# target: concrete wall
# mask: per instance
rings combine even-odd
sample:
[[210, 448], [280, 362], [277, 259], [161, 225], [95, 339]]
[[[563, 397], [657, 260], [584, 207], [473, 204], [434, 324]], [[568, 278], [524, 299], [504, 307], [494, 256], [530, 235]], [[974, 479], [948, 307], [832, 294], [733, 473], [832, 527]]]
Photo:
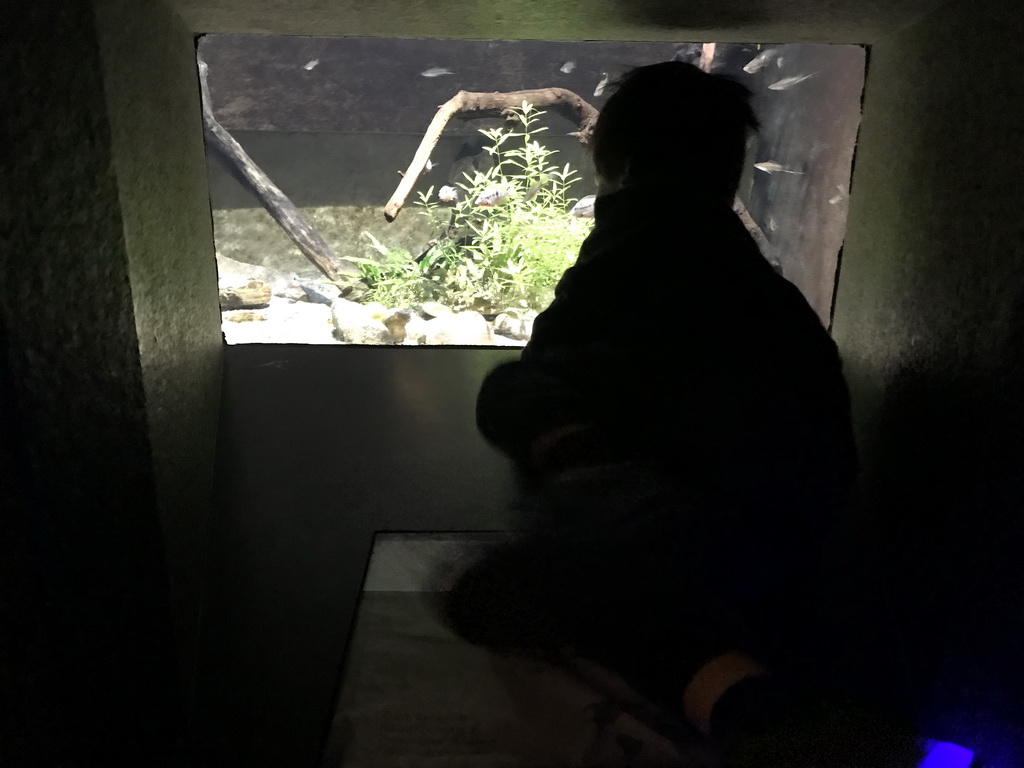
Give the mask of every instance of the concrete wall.
[[518, 353], [504, 349], [449, 349], [402, 347], [339, 347], [296, 345], [247, 345], [227, 347], [215, 515], [197, 704], [203, 752], [214, 766], [316, 766], [330, 716], [363, 576], [375, 531], [491, 531], [508, 529], [512, 481], [506, 461], [477, 436], [474, 417], [475, 394], [486, 371]]
[[[987, 707], [1005, 717], [1021, 700], [1022, 576], [1016, 561], [1024, 545], [1020, 462], [1024, 455], [1024, 223], [1024, 138], [1020, 98], [1009, 84], [1024, 82], [1024, 65], [1014, 49], [1024, 32], [1024, 19], [1013, 2], [957, 2], [872, 48], [861, 135], [853, 183], [851, 215], [839, 282], [833, 332], [843, 352], [851, 383], [865, 469], [865, 498], [855, 526], [886, 588], [903, 631], [914, 696], [928, 691], [937, 673], [941, 706]], [[955, 730], [968, 730], [975, 717], [960, 713]]]

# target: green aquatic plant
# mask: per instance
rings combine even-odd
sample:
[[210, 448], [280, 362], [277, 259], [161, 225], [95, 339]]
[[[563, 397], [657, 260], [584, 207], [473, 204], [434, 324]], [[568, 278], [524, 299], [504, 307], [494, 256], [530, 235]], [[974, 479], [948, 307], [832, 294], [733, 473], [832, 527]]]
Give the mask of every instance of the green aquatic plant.
[[364, 300], [368, 302], [378, 302], [388, 307], [405, 306], [434, 298], [438, 291], [426, 272], [429, 266], [415, 260], [408, 250], [400, 248], [393, 249], [386, 246], [370, 232], [362, 232], [369, 241], [367, 245], [374, 258], [348, 256], [347, 260], [354, 263], [360, 272], [360, 276], [368, 289]]
[[[456, 309], [472, 309], [491, 314], [511, 308], [543, 310], [551, 300], [554, 287], [564, 271], [574, 263], [581, 243], [590, 230], [591, 222], [569, 216], [570, 188], [579, 175], [568, 163], [560, 168], [552, 161], [557, 152], [537, 142], [536, 135], [547, 129], [538, 124], [543, 112], [524, 101], [519, 109], [512, 111], [519, 127], [480, 130], [490, 143], [484, 148], [494, 162], [488, 170], [467, 174], [456, 185], [458, 197], [450, 206], [437, 201], [433, 187], [419, 195], [419, 212], [432, 218], [439, 230], [420, 262], [422, 273], [437, 291], [437, 298]], [[476, 205], [482, 196], [495, 202], [492, 206]]]

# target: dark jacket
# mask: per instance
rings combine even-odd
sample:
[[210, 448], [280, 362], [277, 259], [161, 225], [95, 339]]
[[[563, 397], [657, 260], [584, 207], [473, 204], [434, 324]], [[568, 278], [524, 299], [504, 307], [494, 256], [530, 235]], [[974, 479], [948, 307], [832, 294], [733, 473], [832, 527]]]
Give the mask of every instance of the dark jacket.
[[597, 199], [595, 228], [583, 245], [577, 262], [559, 281], [552, 305], [536, 319], [532, 338], [518, 361], [499, 367], [486, 378], [476, 405], [482, 434], [523, 465], [533, 439], [557, 426], [585, 421], [597, 425], [616, 457], [638, 461], [692, 495], [700, 522], [676, 547], [680, 559], [701, 556], [722, 597], [742, 609], [753, 630], [766, 633], [765, 647], [791, 646], [810, 595], [796, 593], [812, 579], [826, 538], [855, 478], [856, 462], [848, 395], [836, 346], [799, 290], [773, 270], [728, 204], [658, 189], [629, 188]]
[[[532, 338], [518, 362], [494, 373], [484, 384], [478, 406], [479, 423], [484, 435], [513, 454], [519, 443], [561, 421], [589, 420], [603, 429], [620, 451], [656, 464], [689, 486], [759, 505], [805, 501], [813, 505], [835, 506], [851, 484], [856, 465], [846, 387], [836, 346], [798, 289], [773, 270], [730, 207], [687, 194], [669, 195], [662, 189], [631, 188], [597, 198], [595, 229], [583, 244], [577, 263], [560, 279], [552, 305], [537, 318]], [[517, 398], [525, 399], [538, 420], [532, 424], [508, 405]], [[516, 413], [515, 424], [506, 423], [501, 411]]]

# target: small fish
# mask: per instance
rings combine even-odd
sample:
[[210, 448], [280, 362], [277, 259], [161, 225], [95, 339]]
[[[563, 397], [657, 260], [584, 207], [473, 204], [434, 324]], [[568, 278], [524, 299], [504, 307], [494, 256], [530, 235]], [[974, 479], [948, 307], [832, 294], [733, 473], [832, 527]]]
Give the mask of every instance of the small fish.
[[542, 174], [540, 179], [531, 186], [524, 195], [523, 198], [524, 202], [528, 202], [534, 198], [539, 192], [543, 185], [549, 181], [549, 177], [545, 174]]
[[439, 199], [443, 202], [452, 202], [458, 199], [458, 190], [452, 186], [447, 185], [440, 187], [437, 194]]
[[433, 78], [435, 77], [455, 74], [452, 70], [442, 67], [433, 67], [427, 69], [420, 73], [423, 77]]
[[494, 207], [503, 203], [511, 196], [509, 190], [503, 188], [495, 187], [483, 192], [475, 201], [475, 206], [486, 207]]
[[768, 223], [768, 229], [773, 232], [777, 230], [777, 223], [775, 219], [769, 216]]
[[266, 363], [260, 364], [259, 367], [271, 367], [279, 369], [282, 369], [286, 367], [289, 361], [287, 360], [274, 360]]
[[319, 59], [314, 59], [303, 65], [303, 69], [310, 71], [316, 67], [319, 63]]
[[843, 198], [843, 194], [837, 194], [828, 200], [828, 203], [832, 205], [838, 204]]
[[437, 164], [433, 162], [429, 157], [425, 165], [425, 171], [430, 172]]
[[753, 167], [767, 173], [771, 173], [780, 172], [801, 175], [802, 172], [789, 169], [774, 161], [765, 161], [767, 162], [755, 163]]
[[779, 56], [776, 61], [776, 65], [778, 68], [782, 68], [784, 61], [784, 57], [780, 56]]
[[796, 76], [784, 78], [768, 86], [769, 89], [774, 90], [785, 90], [814, 76], [817, 73], [812, 73], [806, 75]]
[[560, 68], [559, 70], [561, 73], [568, 74], [572, 72], [576, 67], [576, 62], [571, 60], [565, 62]]
[[743, 71], [749, 74], [756, 73], [764, 67], [774, 58], [779, 54], [779, 49], [768, 49], [761, 52], [743, 67]]
[[602, 77], [595, 89], [593, 95], [596, 97], [602, 95], [603, 92], [609, 81], [609, 75], [606, 73], [602, 73]]
[[587, 195], [580, 199], [569, 211], [569, 215], [579, 218], [593, 218], [595, 205], [596, 195]]

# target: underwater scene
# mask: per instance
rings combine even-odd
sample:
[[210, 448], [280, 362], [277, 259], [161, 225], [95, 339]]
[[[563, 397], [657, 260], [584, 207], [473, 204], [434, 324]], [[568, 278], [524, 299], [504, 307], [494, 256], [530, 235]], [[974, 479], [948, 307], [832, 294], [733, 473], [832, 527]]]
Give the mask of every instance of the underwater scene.
[[[772, 266], [798, 287], [827, 326], [845, 228], [867, 56], [861, 46], [752, 43], [581, 42], [236, 36], [211, 34], [199, 40], [198, 53], [223, 332], [226, 342], [385, 345], [522, 346], [530, 339], [533, 320], [551, 301], [555, 285], [592, 227], [596, 182], [587, 149], [591, 129], [616, 79], [633, 67], [675, 59], [732, 77], [749, 88], [761, 127], [748, 143], [747, 164], [734, 208]], [[658, 280], [639, 258], [623, 266], [622, 296], [642, 296], [645, 284]], [[666, 332], [661, 312], [652, 313], [652, 333]], [[686, 250], [684, 237], [663, 247]], [[699, 187], [700, 177], [677, 180]], [[608, 305], [609, 315], [627, 310]]]

